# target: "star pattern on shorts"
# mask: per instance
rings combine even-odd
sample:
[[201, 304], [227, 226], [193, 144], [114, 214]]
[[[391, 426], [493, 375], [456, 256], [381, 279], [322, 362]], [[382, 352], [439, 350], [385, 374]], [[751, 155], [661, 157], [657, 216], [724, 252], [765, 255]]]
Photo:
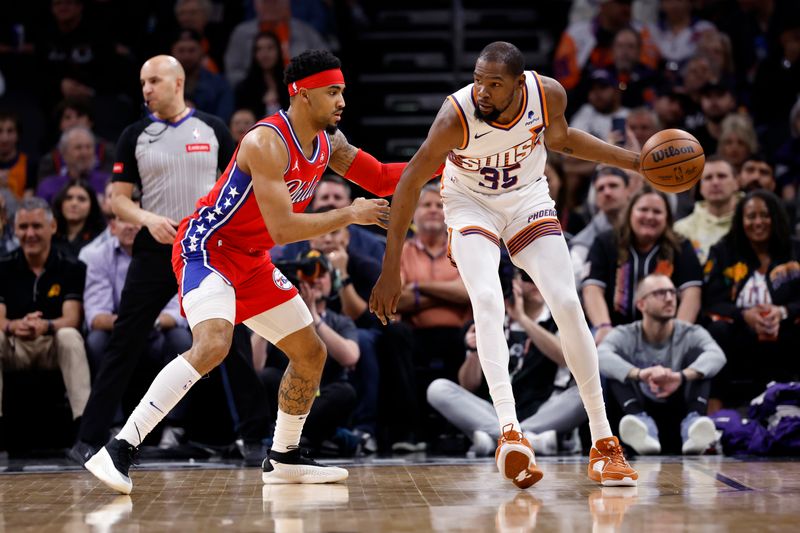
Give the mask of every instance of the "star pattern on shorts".
[[205, 219], [206, 217], [207, 222], [211, 223], [215, 221], [217, 215], [212, 211], [211, 211], [206, 215]]
[[188, 247], [191, 252], [195, 252], [197, 249], [197, 244], [190, 244], [189, 247]]
[[237, 195], [242, 194], [237, 191], [236, 187], [231, 187], [229, 190], [228, 194], [232, 197], [230, 198], [235, 198]]
[[201, 223], [201, 225], [195, 227], [196, 234], [200, 234], [202, 235], [206, 230], [206, 228]]
[[191, 235], [189, 238], [192, 245], [195, 245], [198, 241], [199, 240], [195, 235]]
[[230, 198], [227, 198], [224, 203], [224, 207], [228, 208], [229, 207], [232, 205], [231, 202]]

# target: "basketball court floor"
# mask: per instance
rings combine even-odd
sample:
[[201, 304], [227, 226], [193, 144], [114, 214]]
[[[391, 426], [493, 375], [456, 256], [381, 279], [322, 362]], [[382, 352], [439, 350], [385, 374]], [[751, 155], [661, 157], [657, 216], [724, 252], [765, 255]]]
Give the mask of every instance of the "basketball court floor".
[[263, 485], [258, 467], [245, 469], [221, 462], [146, 462], [131, 473], [135, 488], [131, 496], [116, 495], [85, 471], [59, 461], [18, 464], [13, 460], [0, 466], [0, 532], [215, 531], [335, 532], [430, 531], [490, 531], [509, 532], [540, 531], [637, 531], [660, 532], [685, 531], [798, 531], [800, 527], [800, 460], [744, 460], [720, 457], [683, 458], [679, 457], [643, 458], [634, 462], [641, 476], [637, 488], [602, 488], [587, 480], [584, 457], [539, 458], [546, 477], [531, 489], [522, 491], [500, 477], [491, 459], [427, 458], [423, 455], [389, 459], [369, 459], [348, 464], [350, 478], [342, 485]]

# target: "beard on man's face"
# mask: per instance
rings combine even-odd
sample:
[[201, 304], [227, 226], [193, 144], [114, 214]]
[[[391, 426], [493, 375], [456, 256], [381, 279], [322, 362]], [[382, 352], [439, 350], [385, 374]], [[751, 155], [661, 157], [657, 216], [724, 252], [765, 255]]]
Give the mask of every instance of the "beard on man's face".
[[476, 106], [474, 110], [474, 117], [479, 120], [486, 122], [492, 122], [496, 121], [499, 117], [502, 112], [495, 107], [490, 113], [486, 114], [481, 112], [479, 107]]
[[326, 133], [330, 136], [334, 135], [337, 131], [339, 126], [330, 124], [325, 127], [325, 129]]

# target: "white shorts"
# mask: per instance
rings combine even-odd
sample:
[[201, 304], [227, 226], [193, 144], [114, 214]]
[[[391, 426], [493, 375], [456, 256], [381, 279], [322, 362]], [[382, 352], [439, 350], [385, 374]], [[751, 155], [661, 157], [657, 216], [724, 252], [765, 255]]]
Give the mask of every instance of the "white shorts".
[[542, 176], [522, 187], [502, 194], [483, 194], [470, 190], [451, 176], [442, 180], [442, 195], [446, 225], [453, 231], [457, 231], [464, 235], [480, 234], [498, 243], [501, 238], [505, 243], [512, 257], [537, 238], [546, 235], [562, 235], [554, 203], [550, 195], [546, 177]]
[[[202, 281], [198, 287], [188, 292], [182, 299], [182, 306], [191, 329], [201, 322], [210, 319], [223, 319], [235, 325], [236, 309], [236, 296], [234, 288], [216, 273], [211, 273]], [[310, 311], [300, 296], [296, 295], [286, 302], [244, 321], [249, 328], [271, 343], [275, 344], [287, 336], [311, 324], [313, 320]]]

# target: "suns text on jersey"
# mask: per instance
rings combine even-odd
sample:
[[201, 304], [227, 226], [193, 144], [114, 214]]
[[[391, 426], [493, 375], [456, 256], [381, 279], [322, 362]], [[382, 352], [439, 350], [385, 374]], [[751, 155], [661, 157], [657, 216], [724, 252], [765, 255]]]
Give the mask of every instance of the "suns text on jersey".
[[463, 156], [450, 152], [448, 159], [459, 168], [469, 171], [478, 171], [482, 168], [487, 167], [492, 167], [499, 168], [508, 167], [519, 163], [528, 157], [533, 151], [535, 144], [535, 140], [529, 137], [524, 141], [517, 145], [498, 153], [492, 155], [481, 157], [475, 157]]

